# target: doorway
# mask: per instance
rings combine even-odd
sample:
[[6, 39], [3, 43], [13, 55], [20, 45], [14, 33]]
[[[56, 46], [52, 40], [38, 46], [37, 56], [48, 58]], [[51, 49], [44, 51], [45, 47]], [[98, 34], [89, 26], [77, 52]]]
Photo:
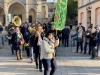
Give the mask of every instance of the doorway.
[[32, 23], [32, 15], [29, 15], [29, 23]]

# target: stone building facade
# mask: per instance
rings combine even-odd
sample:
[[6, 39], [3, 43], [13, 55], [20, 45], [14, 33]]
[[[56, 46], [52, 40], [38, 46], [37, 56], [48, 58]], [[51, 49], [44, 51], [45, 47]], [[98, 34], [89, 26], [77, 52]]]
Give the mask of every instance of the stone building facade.
[[3, 22], [6, 27], [9, 23], [10, 22], [12, 21], [13, 17], [17, 15], [18, 16], [21, 18], [22, 22], [27, 22], [32, 23], [36, 21], [38, 21], [42, 23], [47, 22], [48, 14], [48, 7], [46, 3], [46, 0], [0, 0], [0, 20], [2, 24]]
[[82, 25], [83, 25], [87, 28], [90, 24], [93, 24], [93, 26], [98, 25], [100, 25], [100, 0], [78, 0], [78, 23], [80, 23], [81, 21]]
[[52, 18], [55, 13], [56, 3], [52, 2], [47, 2], [48, 10], [48, 22], [50, 22]]

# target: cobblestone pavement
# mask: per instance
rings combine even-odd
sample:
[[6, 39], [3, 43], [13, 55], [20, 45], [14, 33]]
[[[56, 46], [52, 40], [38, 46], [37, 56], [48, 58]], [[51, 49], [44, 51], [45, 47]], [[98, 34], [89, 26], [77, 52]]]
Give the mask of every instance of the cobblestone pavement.
[[[57, 56], [56, 58], [58, 67], [55, 75], [100, 75], [100, 60], [96, 59], [94, 60], [90, 60], [90, 58], [90, 57], [92, 57], [87, 54], [85, 55], [81, 53], [75, 53], [75, 47], [72, 48], [72, 52], [71, 50], [71, 47], [65, 47], [61, 46], [57, 48]], [[23, 60], [19, 61], [16, 60], [16, 56], [15, 55], [11, 55], [10, 45], [9, 47], [7, 44], [6, 42], [4, 46], [0, 48], [0, 75], [43, 75], [43, 72], [38, 72], [40, 71], [35, 68], [35, 63], [31, 63], [30, 60], [31, 59], [26, 57], [26, 53], [27, 52], [23, 51]]]

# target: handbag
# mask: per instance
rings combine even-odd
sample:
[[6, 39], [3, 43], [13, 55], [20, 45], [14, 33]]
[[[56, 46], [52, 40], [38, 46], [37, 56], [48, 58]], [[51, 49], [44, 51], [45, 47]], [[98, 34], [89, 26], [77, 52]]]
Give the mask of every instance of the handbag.
[[19, 45], [23, 45], [24, 43], [22, 39], [19, 40]]

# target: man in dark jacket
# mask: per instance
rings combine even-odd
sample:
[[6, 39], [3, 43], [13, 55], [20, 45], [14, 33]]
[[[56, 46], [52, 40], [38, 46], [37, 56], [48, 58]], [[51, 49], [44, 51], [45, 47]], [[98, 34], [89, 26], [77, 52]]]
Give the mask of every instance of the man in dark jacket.
[[89, 43], [90, 40], [89, 35], [91, 35], [91, 26], [90, 28], [89, 26], [87, 31], [85, 31], [84, 35], [85, 39], [84, 48], [84, 54], [86, 54], [87, 50], [87, 45], [89, 45], [89, 52], [88, 52], [90, 56], [91, 52], [91, 49]]
[[23, 34], [24, 39], [25, 39], [25, 35], [26, 36], [28, 31], [28, 27], [27, 23], [25, 23], [23, 31], [24, 31]]
[[85, 31], [85, 27], [81, 25], [83, 24], [81, 23], [79, 23], [79, 25], [76, 30], [77, 32], [79, 29], [79, 27], [82, 27], [82, 30]]
[[100, 30], [98, 28], [97, 31], [97, 39], [98, 37], [97, 42], [97, 54], [99, 52], [100, 40]]
[[[11, 44], [11, 40], [12, 36], [15, 32], [15, 28], [12, 26], [8, 31], [7, 38], [8, 36], [8, 40], [9, 46]], [[13, 45], [11, 46], [12, 56], [14, 53], [14, 49]]]
[[91, 60], [92, 58], [92, 60], [95, 59], [96, 53], [95, 46], [96, 48], [97, 40], [97, 34], [96, 29], [93, 28], [92, 31], [91, 35], [88, 37], [90, 37], [90, 41], [89, 44], [91, 48], [92, 54]]
[[20, 30], [23, 36], [24, 34], [24, 23], [22, 23], [21, 27], [20, 25]]
[[67, 26], [63, 29], [63, 33], [62, 31], [64, 38], [65, 42], [65, 46], [66, 48], [66, 44], [67, 42], [67, 46], [68, 48], [69, 38], [70, 30], [68, 26]]

